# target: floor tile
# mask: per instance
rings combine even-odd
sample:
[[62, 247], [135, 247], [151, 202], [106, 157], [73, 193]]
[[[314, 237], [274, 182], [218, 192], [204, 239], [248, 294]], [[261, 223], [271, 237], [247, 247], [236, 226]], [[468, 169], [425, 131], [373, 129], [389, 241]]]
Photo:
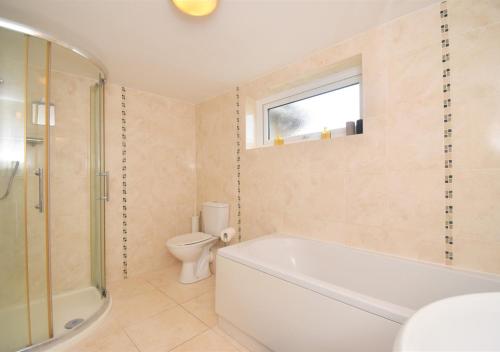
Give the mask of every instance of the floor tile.
[[189, 284], [183, 284], [177, 281], [178, 277], [177, 276], [173, 277], [164, 277], [149, 281], [151, 284], [178, 303], [181, 304], [191, 300], [201, 295], [214, 289], [215, 285], [215, 281], [213, 276], [201, 281], [195, 283]]
[[125, 327], [138, 322], [164, 310], [176, 306], [176, 303], [171, 299], [159, 291], [155, 289], [146, 293], [118, 299], [114, 299], [110, 314], [121, 326]]
[[217, 316], [215, 312], [215, 295], [213, 290], [208, 292], [187, 302], [182, 305], [183, 307], [202, 321], [211, 328], [217, 324]]
[[94, 336], [90, 336], [72, 347], [67, 349], [67, 351], [76, 352], [139, 352], [135, 345], [123, 330], [118, 330], [120, 331], [109, 334], [104, 335], [98, 338], [94, 338]]
[[89, 331], [87, 336], [82, 339], [90, 339], [95, 340], [107, 337], [109, 335], [117, 333], [121, 331], [122, 329], [121, 325], [113, 318], [111, 314], [107, 314], [102, 320], [98, 322], [96, 326], [92, 326]]
[[167, 351], [191, 339], [209, 328], [207, 326], [180, 307], [176, 307], [164, 311], [143, 321], [125, 328], [126, 333], [140, 350], [142, 352], [154, 352]]
[[249, 352], [217, 327], [217, 317], [214, 310], [214, 293], [215, 281], [214, 277], [192, 284], [180, 284], [178, 280], [180, 265], [175, 265], [160, 270], [144, 273], [126, 280], [109, 283], [109, 288], [113, 304], [110, 312], [84, 339], [56, 351], [73, 352], [139, 352], [188, 351], [197, 352], [230, 351]]
[[143, 273], [140, 274], [136, 277], [146, 281], [151, 282], [150, 281], [162, 279], [169, 278], [173, 280], [179, 277], [179, 274], [181, 269], [181, 265], [179, 264], [175, 264], [161, 269]]
[[154, 286], [153, 286], [144, 279], [140, 278], [127, 278], [129, 279], [111, 282], [107, 286], [107, 287], [113, 299], [117, 299], [129, 297], [150, 292], [154, 290]]
[[243, 352], [251, 352], [227, 334], [221, 329], [220, 330], [219, 326], [216, 326], [211, 330], [215, 333], [223, 337], [235, 347], [238, 351]]
[[208, 330], [203, 333], [188, 341], [171, 351], [174, 352], [235, 352], [239, 352], [238, 349], [222, 336], [217, 334], [211, 330]]

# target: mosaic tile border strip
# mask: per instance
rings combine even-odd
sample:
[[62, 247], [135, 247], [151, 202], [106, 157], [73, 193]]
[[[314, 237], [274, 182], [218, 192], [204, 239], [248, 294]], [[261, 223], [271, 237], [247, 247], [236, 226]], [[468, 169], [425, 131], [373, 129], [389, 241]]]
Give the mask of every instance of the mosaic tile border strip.
[[453, 131], [451, 105], [452, 105], [451, 94], [451, 80], [450, 57], [450, 46], [447, 1], [443, 1], [440, 5], [440, 25], [441, 35], [442, 65], [443, 70], [442, 74], [443, 82], [443, 120], [444, 128], [443, 132], [444, 142], [444, 181], [445, 191], [444, 198], [445, 202], [444, 217], [444, 233], [445, 249], [444, 254], [445, 260], [445, 264], [451, 264], [453, 260], [453, 185]]
[[127, 213], [127, 133], [127, 121], [126, 98], [126, 88], [122, 86], [121, 90], [121, 143], [122, 161], [121, 159], [122, 170], [121, 174], [122, 178], [122, 274], [124, 279], [127, 279], [128, 275], [128, 261], [127, 254], [128, 250]]
[[240, 180], [241, 172], [241, 163], [240, 165], [241, 157], [241, 150], [240, 115], [240, 89], [238, 85], [236, 88], [236, 107], [235, 111], [236, 115], [236, 165], [237, 187], [237, 227], [238, 241], [241, 241], [242, 236], [241, 233], [241, 184]]

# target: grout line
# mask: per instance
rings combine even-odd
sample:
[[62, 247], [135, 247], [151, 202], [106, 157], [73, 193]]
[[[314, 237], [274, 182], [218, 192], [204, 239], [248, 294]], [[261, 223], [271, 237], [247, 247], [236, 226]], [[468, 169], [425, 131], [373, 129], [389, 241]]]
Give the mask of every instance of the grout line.
[[152, 285], [149, 289], [149, 286], [146, 292], [141, 292], [133, 294], [126, 295], [121, 297], [113, 297], [114, 300], [120, 302], [118, 301], [122, 301], [134, 298], [152, 293], [156, 291], [164, 295], [163, 292], [160, 291], [153, 286]]
[[170, 349], [166, 350], [168, 351], [166, 352], [171, 351], [193, 340], [201, 335], [206, 332], [210, 330], [210, 328], [208, 328], [204, 330], [185, 341], [176, 345]]
[[[241, 344], [228, 334], [222, 330], [218, 324], [213, 328], [211, 329], [214, 333], [225, 340], [239, 352], [250, 352], [246, 347]], [[217, 329], [214, 328], [217, 327]]]
[[189, 314], [194, 317], [198, 320], [204, 325], [208, 328], [210, 329], [210, 326], [203, 321], [197, 316], [186, 308], [181, 304], [179, 306], [185, 311]]
[[132, 338], [127, 332], [124, 327], [123, 329], [122, 327], [122, 330], [127, 337], [132, 343], [134, 345], [138, 352], [141, 352], [141, 349], [139, 347]]
[[[170, 351], [192, 340], [202, 334], [211, 329], [209, 326], [196, 316], [187, 310], [179, 304], [176, 304], [175, 306], [168, 308], [167, 308], [148, 317], [138, 322], [128, 326], [129, 327], [143, 322], [147, 319], [153, 318], [154, 317], [167, 311], [172, 310], [176, 308], [180, 308], [186, 312], [200, 322], [201, 322], [204, 327], [204, 329], [187, 340], [172, 347], [172, 348], [166, 351]], [[129, 336], [125, 329], [128, 327], [123, 327], [122, 329], [126, 334], [132, 341], [139, 351], [141, 351], [141, 349], [137, 346], [133, 340], [133, 338]]]
[[123, 331], [132, 342], [137, 349], [138, 351], [143, 352], [135, 342], [133, 338], [128, 334], [127, 329], [137, 325], [143, 325], [146, 320], [151, 319], [161, 314], [170, 310], [172, 310], [178, 307], [178, 305], [174, 305], [174, 306], [164, 309], [145, 318], [133, 323], [133, 324], [126, 326], [120, 326]]
[[207, 290], [202, 292], [201, 292], [192, 298], [184, 302], [181, 303], [177, 303], [180, 305], [185, 304], [204, 295], [210, 292], [210, 289]]
[[[203, 330], [191, 337], [187, 340], [178, 344], [167, 350], [167, 351], [171, 351], [175, 349], [180, 346], [181, 346], [194, 339], [201, 335], [207, 331], [211, 330], [211, 328], [205, 323], [195, 315], [189, 311], [180, 304], [177, 304], [177, 307], [174, 308], [180, 307], [178, 308], [180, 308], [200, 322], [201, 322], [205, 329]], [[158, 315], [166, 311], [170, 310], [171, 309], [166, 309], [162, 311], [154, 315]]]
[[159, 292], [164, 296], [169, 299], [173, 301], [175, 304], [180, 305], [180, 303], [178, 302], [172, 297], [165, 292], [160, 288], [159, 287], [154, 285], [155, 284], [150, 284], [152, 285], [154, 290]]
[[164, 308], [159, 311], [146, 316], [146, 317], [137, 320], [130, 324], [126, 326], [122, 325], [119, 320], [120, 319], [116, 319], [121, 328], [125, 330], [126, 329], [133, 326], [140, 324], [138, 323], [142, 323], [146, 320], [154, 317], [169, 310], [175, 309], [176, 308], [180, 305], [175, 302], [173, 302], [172, 306], [171, 306]]
[[211, 288], [209, 288], [205, 291], [198, 293], [194, 296], [186, 301], [182, 302], [178, 302], [175, 298], [171, 296], [167, 293], [162, 290], [158, 287], [153, 284], [150, 285], [152, 285], [164, 295], [171, 299], [176, 303], [180, 305], [184, 304], [193, 300], [209, 292], [210, 292]]
[[[132, 336], [126, 330], [132, 327], [132, 326], [143, 325], [146, 320], [151, 319], [163, 313], [174, 309], [179, 308], [190, 316], [194, 318], [201, 323], [203, 329], [188, 339], [174, 346], [167, 351], [170, 351], [196, 338], [206, 332], [212, 330], [216, 326], [211, 327], [203, 321], [197, 316], [193, 313], [187, 309], [181, 304], [172, 299], [172, 305], [157, 312], [147, 316], [142, 319], [135, 321], [129, 325], [125, 326], [121, 324], [120, 320], [115, 317], [112, 318], [117, 322], [118, 328], [114, 334], [118, 334], [121, 332], [123, 332], [127, 338], [133, 345], [138, 352], [142, 352], [143, 351], [134, 340]], [[211, 293], [209, 289], [207, 291], [198, 296], [191, 299], [182, 304], [186, 304], [196, 299], [202, 295]], [[151, 292], [145, 292], [147, 293], [142, 293], [125, 297], [124, 299], [136, 297], [150, 293]], [[153, 286], [153, 290], [160, 292], [164, 297], [170, 298], [170, 297], [158, 289]], [[237, 349], [239, 349], [235, 346], [229, 341], [227, 341]], [[226, 340], [228, 339], [218, 334], [217, 335], [222, 337]]]

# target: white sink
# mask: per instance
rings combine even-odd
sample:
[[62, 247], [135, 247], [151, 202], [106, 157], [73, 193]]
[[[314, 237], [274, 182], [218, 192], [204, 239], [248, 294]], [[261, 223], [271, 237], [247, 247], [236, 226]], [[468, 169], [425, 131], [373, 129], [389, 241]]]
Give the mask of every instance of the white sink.
[[424, 307], [415, 313], [403, 326], [399, 332], [394, 345], [394, 351], [400, 352], [419, 351], [500, 351], [500, 292], [465, 295], [453, 297], [438, 301]]

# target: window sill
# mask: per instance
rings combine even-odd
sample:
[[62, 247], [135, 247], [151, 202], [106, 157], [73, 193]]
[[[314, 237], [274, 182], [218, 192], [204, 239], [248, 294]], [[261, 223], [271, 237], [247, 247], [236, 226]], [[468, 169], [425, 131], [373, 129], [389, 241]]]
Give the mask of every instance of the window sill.
[[336, 133], [332, 133], [332, 137], [327, 139], [322, 139], [319, 134], [305, 138], [300, 138], [285, 140], [283, 145], [276, 145], [273, 143], [268, 143], [256, 145], [247, 145], [245, 150], [250, 150], [266, 148], [275, 147], [282, 147], [287, 145], [294, 144], [312, 142], [319, 141], [332, 142], [339, 139], [343, 140], [345, 137], [358, 136], [363, 135], [364, 133], [349, 135], [345, 135], [345, 128], [342, 134]]

